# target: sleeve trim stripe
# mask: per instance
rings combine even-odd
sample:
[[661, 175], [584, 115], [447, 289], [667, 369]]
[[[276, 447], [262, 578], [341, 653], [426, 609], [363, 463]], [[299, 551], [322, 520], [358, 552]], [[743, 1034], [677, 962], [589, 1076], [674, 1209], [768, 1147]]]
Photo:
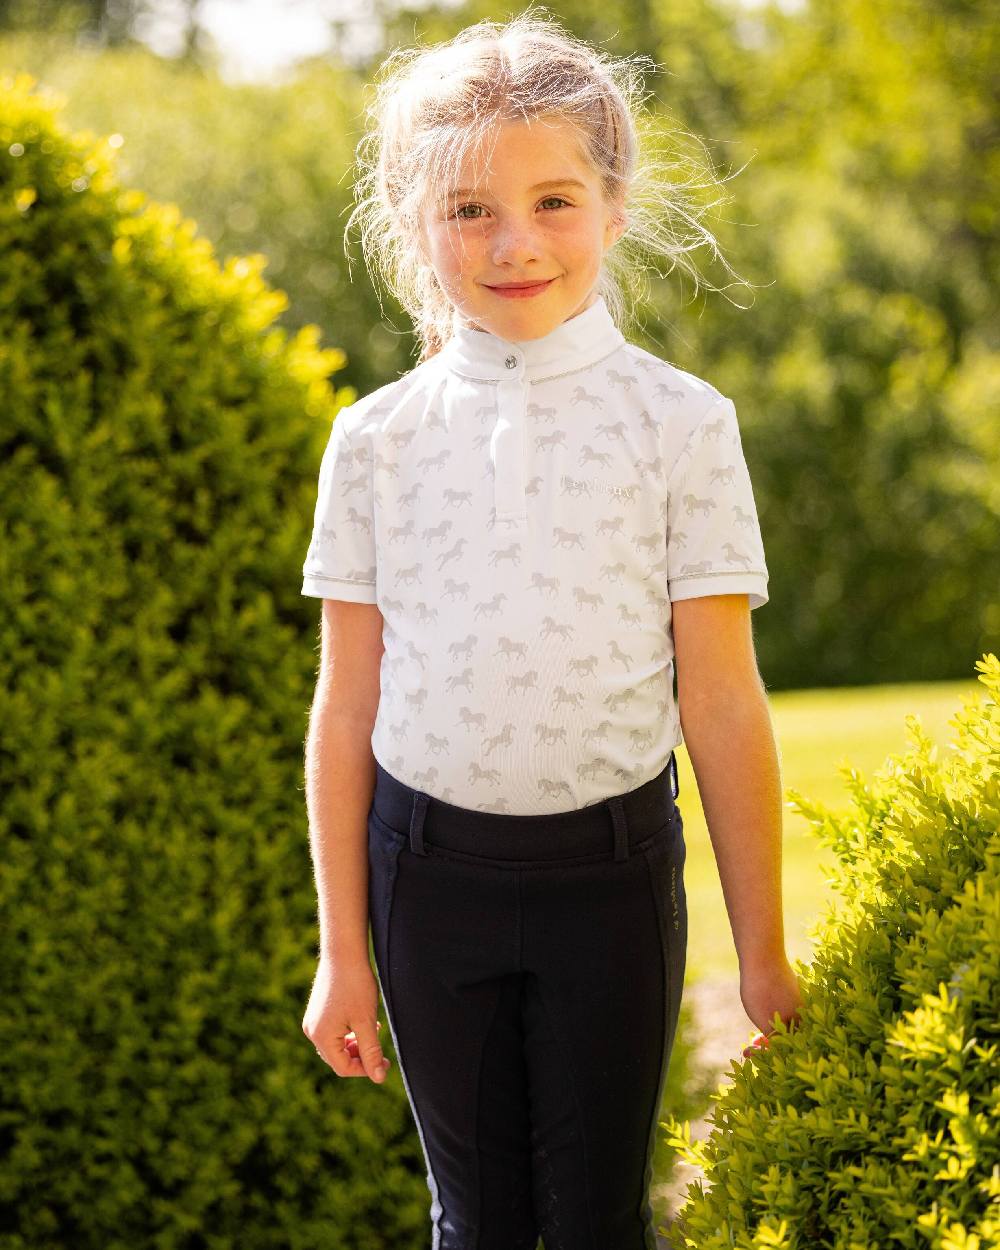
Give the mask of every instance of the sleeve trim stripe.
[[341, 583], [346, 583], [351, 585], [376, 587], [376, 582], [357, 578], [343, 577], [313, 572], [304, 574], [305, 580], [320, 581], [329, 581]]
[[766, 584], [769, 574], [761, 570], [717, 570], [709, 573], [692, 573], [675, 575], [669, 579], [670, 586], [677, 582], [694, 580], [699, 581], [704, 580], [708, 581], [718, 578], [734, 577], [746, 579], [755, 583], [762, 581]]

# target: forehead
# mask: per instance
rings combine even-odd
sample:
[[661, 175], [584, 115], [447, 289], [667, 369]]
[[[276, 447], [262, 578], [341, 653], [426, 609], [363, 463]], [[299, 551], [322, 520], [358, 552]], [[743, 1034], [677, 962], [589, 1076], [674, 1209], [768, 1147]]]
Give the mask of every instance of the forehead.
[[457, 153], [436, 180], [437, 193], [443, 196], [477, 192], [524, 189], [533, 191], [574, 182], [580, 187], [588, 186], [594, 176], [583, 157], [580, 137], [576, 128], [562, 119], [536, 118], [528, 120], [503, 121], [496, 124], [481, 138]]

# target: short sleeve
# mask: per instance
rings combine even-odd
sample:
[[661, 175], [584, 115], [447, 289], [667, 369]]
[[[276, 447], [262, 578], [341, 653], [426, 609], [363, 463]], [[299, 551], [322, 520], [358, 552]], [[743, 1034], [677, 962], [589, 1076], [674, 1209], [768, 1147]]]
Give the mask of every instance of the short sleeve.
[[371, 471], [369, 465], [357, 455], [342, 412], [334, 421], [319, 471], [318, 490], [311, 541], [303, 568], [302, 595], [366, 603], [376, 603], [376, 562]]
[[708, 410], [691, 435], [668, 479], [668, 522], [667, 545], [668, 592], [671, 601], [713, 595], [748, 593], [750, 610], [767, 603], [768, 574], [750, 477], [743, 453], [735, 407], [731, 400], [721, 396]]

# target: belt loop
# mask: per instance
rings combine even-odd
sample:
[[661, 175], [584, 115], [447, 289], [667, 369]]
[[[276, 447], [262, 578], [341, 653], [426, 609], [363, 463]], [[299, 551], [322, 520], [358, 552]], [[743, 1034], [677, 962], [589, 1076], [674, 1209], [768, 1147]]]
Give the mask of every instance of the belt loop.
[[676, 800], [679, 795], [679, 781], [676, 757], [675, 751], [671, 751], [669, 766], [671, 778], [671, 789], [672, 797]]
[[619, 862], [627, 860], [629, 856], [628, 831], [622, 797], [619, 795], [608, 798], [608, 806], [610, 810], [614, 827], [615, 862]]
[[427, 855], [423, 834], [424, 820], [430, 796], [423, 792], [416, 792], [414, 796], [410, 824], [410, 847], [413, 852], [423, 856]]

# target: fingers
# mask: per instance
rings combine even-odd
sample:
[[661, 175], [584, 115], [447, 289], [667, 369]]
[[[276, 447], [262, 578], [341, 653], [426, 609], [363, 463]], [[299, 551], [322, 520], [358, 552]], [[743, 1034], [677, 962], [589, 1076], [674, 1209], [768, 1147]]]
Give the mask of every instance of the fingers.
[[[383, 1055], [378, 1038], [378, 1030], [381, 1026], [381, 1021], [369, 1020], [357, 1026], [353, 1033], [354, 1049], [353, 1062], [360, 1063], [364, 1074], [377, 1083], [383, 1083], [390, 1063]], [[350, 1032], [345, 1038], [349, 1045], [352, 1036]]]
[[[358, 1057], [358, 1045], [356, 1033], [352, 1030], [345, 1035], [345, 1043], [348, 1050], [353, 1057]], [[381, 1029], [383, 1022], [376, 1020], [376, 1030]]]
[[365, 1077], [382, 1084], [390, 1065], [379, 1044], [378, 989], [374, 973], [367, 960], [355, 963], [323, 957], [320, 962], [302, 1027], [318, 1054], [339, 1077]]
[[767, 1049], [769, 1045], [770, 1034], [757, 1033], [752, 1040], [749, 1046], [743, 1048], [742, 1055], [745, 1059], [749, 1057], [756, 1051], [762, 1049]]
[[[390, 1060], [383, 1055], [377, 1039], [377, 1032], [381, 1027], [381, 1021], [376, 1020], [373, 1028], [352, 1030], [337, 1038], [332, 1047], [324, 1047], [312, 1039], [315, 1049], [322, 1059], [341, 1077], [368, 1077], [379, 1084], [383, 1082], [391, 1064]], [[366, 1051], [358, 1034], [368, 1038]]]
[[769, 1048], [770, 1039], [778, 1025], [779, 1018], [786, 1026], [790, 1033], [800, 1026], [800, 1018], [797, 1012], [786, 1020], [777, 1014], [772, 1018], [775, 1027], [768, 1033], [758, 1032], [752, 1039], [749, 1045], [741, 1050], [744, 1058], [748, 1057], [757, 1050]]

